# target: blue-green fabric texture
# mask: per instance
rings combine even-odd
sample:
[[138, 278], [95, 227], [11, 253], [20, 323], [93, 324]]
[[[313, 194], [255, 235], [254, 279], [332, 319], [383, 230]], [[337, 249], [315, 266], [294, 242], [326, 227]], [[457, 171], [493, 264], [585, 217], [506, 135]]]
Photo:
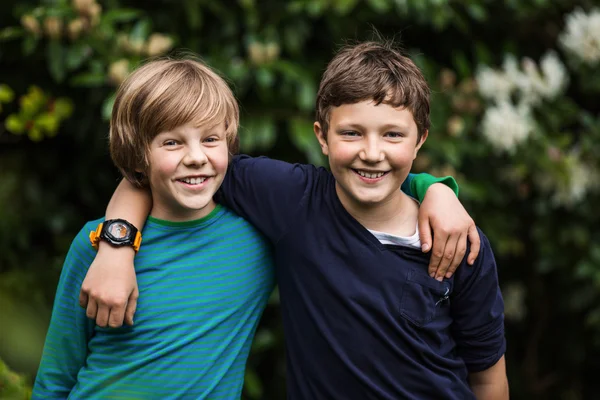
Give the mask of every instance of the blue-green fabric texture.
[[246, 221], [225, 207], [218, 206], [208, 216], [195, 221], [176, 223], [149, 218], [143, 231], [143, 244], [135, 259], [135, 266], [140, 293], [134, 325], [117, 328], [100, 328], [88, 319], [78, 303], [79, 289], [96, 252], [90, 245], [88, 236], [101, 220], [88, 222], [75, 238], [65, 260], [56, 295], [52, 317], [33, 393], [32, 399], [240, 399], [243, 386], [246, 362], [257, 325], [274, 286], [274, 270], [269, 246], [261, 235]]

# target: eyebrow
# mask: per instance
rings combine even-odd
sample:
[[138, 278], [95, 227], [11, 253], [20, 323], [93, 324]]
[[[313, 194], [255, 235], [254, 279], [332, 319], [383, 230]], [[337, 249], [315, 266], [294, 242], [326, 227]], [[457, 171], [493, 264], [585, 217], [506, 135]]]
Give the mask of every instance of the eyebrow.
[[[337, 131], [342, 131], [348, 129], [364, 130], [365, 128], [364, 126], [358, 123], [339, 123]], [[397, 124], [386, 124], [381, 127], [381, 129], [386, 131], [391, 130], [404, 131], [408, 130], [408, 127], [399, 125]]]

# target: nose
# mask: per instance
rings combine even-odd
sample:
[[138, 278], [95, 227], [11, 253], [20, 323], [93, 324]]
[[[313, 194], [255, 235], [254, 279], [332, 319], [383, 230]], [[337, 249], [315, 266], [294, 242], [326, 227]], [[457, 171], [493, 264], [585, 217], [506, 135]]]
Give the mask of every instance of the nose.
[[201, 166], [207, 163], [208, 159], [204, 150], [200, 144], [193, 144], [188, 147], [185, 155], [183, 161], [184, 164], [188, 166]]
[[365, 138], [363, 147], [359, 154], [360, 159], [365, 162], [370, 163], [376, 163], [384, 160], [384, 156], [383, 152], [380, 148], [379, 143], [379, 138], [372, 136], [374, 135], [369, 135], [365, 137]]

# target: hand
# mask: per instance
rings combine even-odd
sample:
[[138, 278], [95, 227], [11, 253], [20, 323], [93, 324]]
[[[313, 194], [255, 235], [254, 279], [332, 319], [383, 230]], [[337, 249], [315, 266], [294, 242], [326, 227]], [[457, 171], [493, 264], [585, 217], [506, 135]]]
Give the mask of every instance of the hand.
[[418, 221], [422, 251], [427, 253], [431, 248], [432, 228], [434, 239], [433, 249], [428, 271], [430, 275], [439, 281], [451, 277], [464, 258], [467, 246], [467, 237], [471, 245], [467, 263], [472, 266], [480, 250], [480, 238], [474, 222], [451, 189], [444, 184], [435, 183], [427, 191], [420, 208]]
[[98, 326], [104, 327], [108, 326], [116, 328], [122, 326], [124, 320], [129, 325], [133, 325], [133, 318], [137, 304], [137, 300], [139, 295], [133, 261], [135, 254], [134, 249], [127, 247], [115, 248], [101, 241], [99, 245], [98, 254], [92, 263], [82, 284], [79, 301], [81, 307], [86, 308], [86, 314], [88, 318], [95, 319]]

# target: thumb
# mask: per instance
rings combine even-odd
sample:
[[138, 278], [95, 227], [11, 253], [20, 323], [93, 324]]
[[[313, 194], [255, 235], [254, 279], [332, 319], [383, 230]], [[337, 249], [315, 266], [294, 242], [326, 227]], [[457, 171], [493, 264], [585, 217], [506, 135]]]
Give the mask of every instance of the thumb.
[[427, 253], [431, 248], [432, 237], [430, 224], [428, 216], [422, 216], [419, 213], [418, 223], [419, 235], [421, 243], [421, 248], [424, 253]]

